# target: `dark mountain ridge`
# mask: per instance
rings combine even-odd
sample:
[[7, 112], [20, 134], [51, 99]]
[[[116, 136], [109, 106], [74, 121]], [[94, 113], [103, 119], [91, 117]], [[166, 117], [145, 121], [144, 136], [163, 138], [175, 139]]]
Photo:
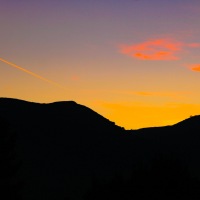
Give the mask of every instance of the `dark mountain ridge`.
[[63, 199], [64, 194], [69, 193], [74, 199], [80, 199], [85, 190], [90, 186], [93, 177], [99, 177], [107, 179], [118, 173], [122, 173], [126, 176], [129, 176], [129, 172], [133, 166], [142, 161], [148, 163], [159, 154], [173, 154], [190, 167], [193, 174], [199, 175], [200, 161], [199, 157], [200, 149], [200, 116], [191, 117], [172, 126], [149, 128], [134, 130], [125, 130], [92, 110], [73, 101], [63, 102], [56, 102], [48, 104], [42, 104], [7, 98], [0, 98], [0, 117], [4, 118], [9, 122], [12, 129], [17, 132], [18, 137], [17, 144], [17, 153], [23, 165], [19, 174], [25, 183], [24, 192], [24, 199], [34, 200], [37, 199]]
[[70, 120], [77, 119], [85, 116], [90, 117], [84, 120], [90, 120], [91, 124], [97, 121], [97, 123], [103, 122], [105, 124], [115, 124], [94, 111], [82, 105], [75, 103], [77, 102], [71, 101], [55, 102], [47, 104], [43, 103], [38, 103], [30, 102], [22, 100], [6, 98], [0, 98], [1, 109], [1, 113], [5, 113], [7, 116], [10, 112], [18, 114], [30, 112], [30, 111], [34, 114], [38, 112], [41, 114], [43, 114], [39, 112], [48, 112], [48, 114], [52, 113], [55, 114], [53, 115], [58, 114], [64, 117], [73, 117], [68, 119]]

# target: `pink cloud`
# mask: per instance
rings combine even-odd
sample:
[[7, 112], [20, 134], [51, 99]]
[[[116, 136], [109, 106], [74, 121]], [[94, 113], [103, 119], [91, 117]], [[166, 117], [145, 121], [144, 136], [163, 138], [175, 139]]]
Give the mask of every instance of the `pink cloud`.
[[146, 41], [142, 43], [131, 45], [125, 45], [121, 46], [121, 53], [128, 55], [132, 57], [144, 60], [175, 60], [179, 59], [176, 54], [176, 52], [180, 51], [183, 45], [182, 43], [174, 41], [167, 39], [155, 39], [157, 40], [152, 40]]
[[71, 80], [76, 81], [80, 80], [80, 77], [76, 75], [73, 75], [71, 78]]
[[181, 42], [171, 39], [156, 39], [152, 40], [148, 40], [144, 42], [131, 45], [121, 45], [120, 50], [121, 53], [132, 57], [137, 59], [144, 60], [176, 60], [180, 59], [179, 55], [181, 51], [185, 48], [200, 48], [200, 43], [185, 43]]

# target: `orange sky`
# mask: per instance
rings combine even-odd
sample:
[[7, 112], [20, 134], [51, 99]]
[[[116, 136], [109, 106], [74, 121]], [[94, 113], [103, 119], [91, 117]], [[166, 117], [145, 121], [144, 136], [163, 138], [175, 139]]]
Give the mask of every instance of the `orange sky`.
[[19, 2], [2, 0], [0, 11], [1, 34], [0, 41], [0, 96], [15, 98], [38, 102], [66, 101], [72, 100], [89, 107], [119, 125], [129, 129], [153, 126], [159, 126], [173, 124], [190, 116], [200, 114], [200, 29], [199, 25], [200, 11], [200, 2], [195, 0], [187, 0], [161, 1], [155, 0], [149, 1], [145, 0], [137, 1], [128, 0], [124, 1], [118, 0], [92, 2], [88, 0], [82, 2], [62, 1], [56, 2], [51, 0], [42, 2], [38, 0], [32, 1], [23, 0]]

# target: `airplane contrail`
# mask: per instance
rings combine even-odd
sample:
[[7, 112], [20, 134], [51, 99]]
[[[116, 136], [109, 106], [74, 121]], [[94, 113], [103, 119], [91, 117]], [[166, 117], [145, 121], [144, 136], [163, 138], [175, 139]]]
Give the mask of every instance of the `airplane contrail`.
[[9, 65], [22, 71], [35, 77], [46, 82], [50, 83], [63, 89], [65, 89], [63, 86], [53, 81], [39, 75], [33, 72], [23, 68], [15, 64], [1, 58], [0, 57], [0, 61], [1, 61]]

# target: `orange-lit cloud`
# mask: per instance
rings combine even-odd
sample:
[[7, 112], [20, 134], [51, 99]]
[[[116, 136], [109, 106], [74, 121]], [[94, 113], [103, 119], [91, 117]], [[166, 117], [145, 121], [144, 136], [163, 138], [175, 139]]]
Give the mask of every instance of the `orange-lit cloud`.
[[178, 93], [173, 92], [175, 93], [171, 92], [147, 92], [141, 91], [139, 92], [133, 92], [133, 94], [140, 96], [148, 96], [163, 97], [170, 97], [174, 98], [177, 97], [181, 97], [179, 96], [182, 94]]
[[0, 57], [0, 61], [1, 61], [9, 65], [10, 66], [22, 71], [34, 77], [44, 81], [52, 84], [63, 89], [65, 89], [64, 87], [57, 83], [41, 76], [33, 72], [19, 66], [15, 64], [1, 58]]
[[160, 97], [175, 98], [175, 99], [180, 98], [178, 99], [182, 98], [186, 98], [184, 97], [188, 95], [188, 92], [178, 92], [180, 91], [174, 92], [157, 92], [141, 91], [112, 91], [113, 93], [117, 93], [125, 95], [133, 95], [147, 97]]
[[189, 48], [198, 48], [200, 47], [200, 43], [185, 43], [177, 41], [170, 39], [156, 39], [152, 40], [149, 40], [141, 43], [130, 45], [122, 45], [120, 48], [120, 52], [122, 53], [141, 60], [176, 60], [180, 59], [179, 55], [177, 54], [182, 51], [184, 47]]
[[188, 68], [191, 70], [196, 72], [200, 72], [200, 64], [195, 64], [193, 65], [188, 65]]

